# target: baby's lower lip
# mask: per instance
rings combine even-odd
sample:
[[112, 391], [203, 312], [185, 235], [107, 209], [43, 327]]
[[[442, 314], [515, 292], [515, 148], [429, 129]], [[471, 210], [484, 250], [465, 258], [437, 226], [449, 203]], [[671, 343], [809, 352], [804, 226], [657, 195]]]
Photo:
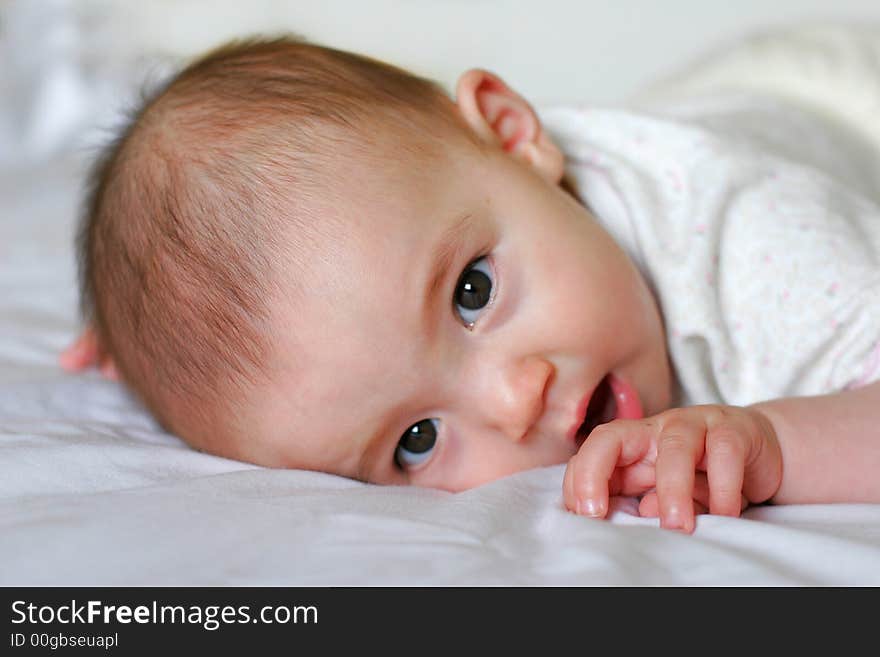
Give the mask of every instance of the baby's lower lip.
[[[577, 446], [580, 446], [596, 426], [617, 419], [638, 419], [643, 417], [643, 410], [637, 390], [625, 380], [613, 373], [609, 373], [601, 382], [594, 392], [582, 424], [578, 429], [574, 437]], [[604, 391], [599, 389], [605, 387]]]
[[615, 400], [616, 408], [615, 419], [639, 419], [644, 417], [644, 411], [637, 390], [627, 381], [613, 373], [609, 374], [609, 384]]

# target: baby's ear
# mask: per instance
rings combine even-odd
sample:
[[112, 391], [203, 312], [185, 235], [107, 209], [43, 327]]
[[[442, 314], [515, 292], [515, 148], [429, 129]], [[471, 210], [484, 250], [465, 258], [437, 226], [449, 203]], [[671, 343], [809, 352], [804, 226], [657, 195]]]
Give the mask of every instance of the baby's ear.
[[542, 128], [540, 121], [529, 103], [494, 74], [480, 69], [471, 69], [460, 76], [456, 89], [456, 103], [461, 115], [474, 132], [485, 142], [498, 145], [507, 152], [533, 166], [542, 176], [553, 184], [558, 184], [562, 178], [564, 162], [562, 153]]

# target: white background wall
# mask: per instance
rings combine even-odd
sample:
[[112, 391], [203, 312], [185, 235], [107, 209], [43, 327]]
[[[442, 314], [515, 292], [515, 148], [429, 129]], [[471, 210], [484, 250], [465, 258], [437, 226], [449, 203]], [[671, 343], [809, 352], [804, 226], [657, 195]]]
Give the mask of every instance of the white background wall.
[[482, 66], [496, 71], [538, 102], [577, 99], [614, 100], [693, 55], [752, 29], [787, 23], [833, 19], [880, 22], [880, 0], [336, 0], [310, 1], [252, 0], [242, 1], [118, 0], [93, 4], [116, 8], [121, 30], [133, 40], [178, 53], [191, 53], [238, 34], [287, 28], [326, 45], [357, 50], [407, 66], [451, 86], [459, 72], [471, 66]]
[[292, 31], [315, 42], [372, 55], [436, 79], [451, 90], [459, 73], [475, 65], [495, 71], [536, 104], [561, 101], [611, 103], [697, 56], [743, 34], [776, 26], [828, 20], [880, 24], [880, 0], [319, 0], [0, 0], [0, 166], [39, 161], [72, 147], [103, 141], [147, 73], [164, 70], [156, 61], [176, 62], [236, 36]]

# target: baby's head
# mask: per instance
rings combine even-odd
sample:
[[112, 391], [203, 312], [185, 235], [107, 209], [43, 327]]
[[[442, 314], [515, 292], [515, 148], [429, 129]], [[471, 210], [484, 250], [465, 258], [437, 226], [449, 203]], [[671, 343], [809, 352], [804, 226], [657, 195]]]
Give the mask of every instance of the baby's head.
[[460, 78], [454, 102], [435, 84], [376, 61], [287, 39], [233, 43], [192, 64], [149, 100], [97, 164], [78, 242], [84, 312], [123, 379], [166, 428], [201, 450], [262, 465], [314, 469], [381, 483], [410, 483], [458, 491], [519, 470], [564, 462], [575, 453], [589, 425], [612, 418], [658, 412], [669, 404], [670, 375], [659, 309], [635, 266], [583, 206], [562, 189], [563, 158], [528, 103], [494, 75], [473, 69]]

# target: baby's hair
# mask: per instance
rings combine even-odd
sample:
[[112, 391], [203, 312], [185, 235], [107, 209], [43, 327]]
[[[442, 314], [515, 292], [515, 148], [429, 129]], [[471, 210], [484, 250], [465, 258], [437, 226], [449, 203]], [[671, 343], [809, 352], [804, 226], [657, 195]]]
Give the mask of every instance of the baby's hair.
[[292, 36], [232, 42], [193, 62], [146, 99], [96, 160], [90, 178], [77, 238], [82, 315], [96, 332], [102, 349], [114, 359], [122, 379], [141, 399], [163, 425], [197, 447], [206, 448], [217, 432], [235, 432], [239, 399], [266, 379], [271, 352], [270, 309], [278, 294], [277, 276], [290, 274], [289, 262], [307, 262], [310, 245], [333, 231], [310, 210], [310, 200], [324, 193], [335, 161], [364, 149], [379, 128], [436, 134], [439, 125], [462, 130], [448, 97], [437, 84], [370, 58], [306, 43]]

